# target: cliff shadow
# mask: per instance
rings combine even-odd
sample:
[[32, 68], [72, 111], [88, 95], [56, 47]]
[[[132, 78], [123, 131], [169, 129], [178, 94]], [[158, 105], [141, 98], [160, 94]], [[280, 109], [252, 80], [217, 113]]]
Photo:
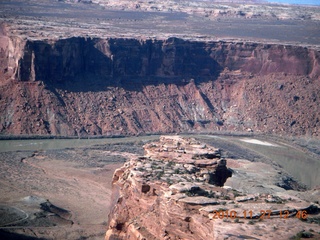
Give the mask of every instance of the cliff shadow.
[[42, 81], [50, 88], [55, 88], [73, 92], [103, 91], [111, 87], [119, 87], [129, 91], [135, 91], [140, 90], [146, 85], [172, 84], [183, 85], [187, 84], [192, 78], [197, 83], [215, 80], [219, 75], [222, 69], [218, 62], [213, 58], [207, 44], [202, 42], [193, 42], [175, 38], [170, 38], [165, 41], [159, 40], [147, 40], [142, 42], [136, 39], [101, 39], [71, 38], [59, 40], [53, 44], [40, 41], [28, 42], [26, 46], [24, 57], [20, 62], [19, 74], [18, 79], [22, 81], [28, 80]]

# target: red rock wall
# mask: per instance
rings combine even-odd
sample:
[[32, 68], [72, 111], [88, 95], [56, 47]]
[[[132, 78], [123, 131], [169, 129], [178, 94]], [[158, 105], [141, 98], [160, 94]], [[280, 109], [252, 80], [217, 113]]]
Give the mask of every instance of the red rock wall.
[[[52, 42], [38, 41], [27, 41], [23, 51], [23, 55], [19, 61], [16, 79], [26, 81], [31, 79], [56, 82], [63, 81], [75, 81], [79, 78], [88, 77], [103, 78], [107, 80], [128, 77], [136, 78], [147, 77], [177, 77], [181, 78], [186, 77], [199, 78], [204, 77], [215, 78], [223, 68], [246, 71], [255, 74], [265, 74], [281, 72], [289, 74], [309, 75], [313, 77], [320, 77], [320, 55], [318, 51], [296, 46], [270, 45], [263, 44], [212, 42], [193, 42], [172, 38], [165, 41], [155, 40], [140, 41], [135, 39], [97, 39], [71, 38]], [[148, 79], [141, 80], [148, 85]]]
[[19, 38], [10, 38], [7, 33], [7, 29], [5, 25], [4, 24], [0, 24], [0, 78], [1, 82], [7, 79], [14, 79], [19, 63], [17, 62], [21, 61], [21, 59], [23, 54], [26, 42], [23, 40]]
[[218, 59], [219, 64], [232, 70], [238, 70], [247, 71], [255, 74], [258, 73], [262, 74], [277, 73], [281, 72], [289, 74], [308, 75], [312, 77], [320, 77], [320, 60], [319, 62], [320, 53], [315, 50], [311, 50], [307, 48], [294, 46], [260, 44], [239, 43], [235, 44], [226, 43], [222, 44], [220, 42], [219, 46], [212, 49], [213, 58]]
[[320, 63], [320, 55], [318, 51], [302, 47], [245, 43], [207, 42], [193, 42], [172, 38], [165, 40], [107, 39], [75, 38], [45, 41], [24, 41], [18, 38], [7, 38], [4, 27], [0, 39], [0, 77], [1, 83], [0, 90], [1, 106], [0, 132], [4, 134], [69, 135], [121, 135], [145, 133], [157, 133], [203, 131], [246, 131], [250, 129], [261, 132], [271, 132], [289, 134], [302, 134], [319, 135], [320, 103], [319, 89]]

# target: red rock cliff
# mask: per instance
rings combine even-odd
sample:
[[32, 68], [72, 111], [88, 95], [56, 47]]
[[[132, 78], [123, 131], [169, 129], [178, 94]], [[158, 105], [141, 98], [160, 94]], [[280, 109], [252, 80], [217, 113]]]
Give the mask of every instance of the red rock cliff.
[[77, 135], [122, 135], [144, 133], [179, 132], [184, 131], [248, 130], [279, 133], [319, 135], [319, 97], [320, 55], [319, 51], [302, 47], [248, 43], [208, 42], [195, 42], [174, 38], [163, 40], [109, 39], [74, 38], [57, 40], [26, 41], [7, 36], [5, 27], [2, 27], [0, 62], [1, 87], [0, 92], [2, 116], [0, 120], [0, 132], [4, 134]]
[[[254, 74], [261, 74], [280, 73], [304, 75], [316, 78], [320, 76], [320, 55], [318, 51], [298, 46], [292, 46], [246, 43], [210, 42], [195, 42], [174, 38], [163, 40], [110, 39], [73, 38], [53, 41], [27, 41], [21, 50], [21, 56], [16, 67], [15, 78], [21, 81], [35, 80], [56, 82], [63, 81], [76, 81], [80, 78], [84, 78], [88, 81], [93, 81], [97, 79], [86, 79], [92, 77], [109, 81], [122, 80], [124, 84], [131, 84], [135, 78], [156, 77], [178, 77], [180, 81], [185, 77], [199, 78], [208, 77], [212, 80], [224, 69], [245, 71]], [[139, 79], [149, 85], [148, 79]]]

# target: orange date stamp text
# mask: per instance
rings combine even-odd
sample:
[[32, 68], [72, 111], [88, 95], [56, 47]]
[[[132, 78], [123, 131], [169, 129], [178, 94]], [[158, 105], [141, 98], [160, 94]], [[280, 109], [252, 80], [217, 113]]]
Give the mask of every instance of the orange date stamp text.
[[238, 212], [234, 210], [215, 210], [212, 215], [212, 219], [234, 219], [238, 218], [251, 219], [269, 219], [272, 217], [276, 217], [284, 219], [286, 219], [290, 217], [294, 217], [300, 219], [304, 219], [304, 220], [308, 218], [308, 214], [307, 211], [303, 210], [296, 211], [282, 210], [277, 211], [267, 210], [260, 210], [260, 212], [249, 210], [244, 210], [240, 212]]

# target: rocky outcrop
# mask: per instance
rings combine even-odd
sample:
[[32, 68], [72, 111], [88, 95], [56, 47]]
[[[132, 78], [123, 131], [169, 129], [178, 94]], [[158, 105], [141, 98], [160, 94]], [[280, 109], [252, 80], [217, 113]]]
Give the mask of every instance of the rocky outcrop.
[[234, 42], [209, 42], [191, 41], [175, 38], [165, 40], [111, 39], [87, 38], [82, 37], [56, 40], [23, 40], [17, 37], [11, 37], [4, 25], [1, 30], [0, 75], [0, 94], [1, 106], [0, 130], [1, 134], [68, 135], [84, 137], [90, 135], [130, 135], [134, 134], [206, 131], [251, 131], [284, 134], [319, 136], [320, 100], [317, 90], [319, 85], [320, 67], [320, 59], [318, 50], [295, 46]]
[[[130, 160], [121, 168], [115, 171], [113, 179], [114, 195], [114, 207], [109, 216], [109, 222], [106, 239], [234, 239], [239, 236], [255, 239], [272, 239], [275, 235], [282, 239], [287, 239], [303, 229], [310, 229], [310, 224], [306, 221], [319, 218], [319, 205], [314, 202], [318, 197], [319, 192], [315, 190], [299, 194], [305, 198], [296, 197], [297, 192], [283, 189], [274, 185], [280, 178], [279, 172], [271, 166], [263, 163], [253, 163], [246, 160], [224, 160], [220, 158], [219, 150], [190, 138], [174, 137], [160, 137], [160, 141], [145, 145], [145, 156]], [[312, 224], [312, 230], [318, 237], [319, 226]], [[303, 200], [308, 196], [314, 196], [313, 200]], [[262, 173], [256, 169], [265, 169]]]
[[[223, 186], [227, 178], [231, 177], [232, 173], [226, 166], [226, 160], [220, 158], [221, 154], [219, 149], [208, 148], [205, 144], [201, 144], [193, 139], [183, 139], [179, 137], [174, 137], [172, 136], [168, 137], [162, 136], [158, 145], [154, 143], [149, 144], [145, 145], [146, 157], [152, 159], [154, 158], [163, 160], [172, 161], [179, 164], [184, 164], [184, 166], [187, 170], [187, 172], [194, 173], [201, 178], [203, 178], [204, 182], [218, 186]], [[180, 172], [179, 167], [174, 171]]]

